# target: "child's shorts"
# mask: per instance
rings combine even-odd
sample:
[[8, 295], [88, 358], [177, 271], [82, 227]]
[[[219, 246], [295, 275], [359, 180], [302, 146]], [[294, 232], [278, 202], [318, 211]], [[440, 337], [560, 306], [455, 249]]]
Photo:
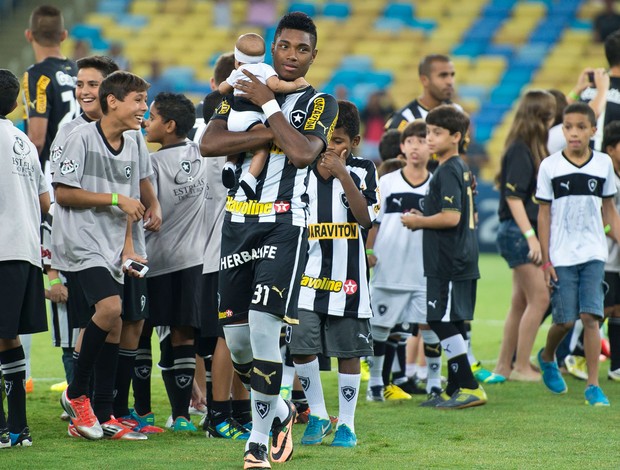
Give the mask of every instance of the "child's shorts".
[[514, 220], [509, 220], [501, 221], [498, 229], [497, 238], [497, 244], [500, 254], [507, 262], [511, 269], [531, 262], [528, 256], [529, 250], [529, 246], [526, 239]]
[[603, 319], [604, 289], [604, 261], [593, 260], [573, 266], [560, 266], [555, 268], [558, 279], [558, 283], [552, 282], [553, 286], [551, 298], [553, 313], [553, 322], [558, 324], [572, 322], [578, 319], [581, 313], [586, 313]]

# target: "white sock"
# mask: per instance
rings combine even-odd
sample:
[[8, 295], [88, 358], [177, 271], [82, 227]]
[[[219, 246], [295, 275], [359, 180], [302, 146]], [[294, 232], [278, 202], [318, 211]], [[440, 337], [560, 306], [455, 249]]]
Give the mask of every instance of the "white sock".
[[281, 388], [291, 388], [293, 384], [295, 373], [295, 367], [293, 366], [289, 366], [284, 363], [283, 364], [283, 373], [282, 377]]
[[275, 417], [278, 406], [279, 395], [267, 395], [253, 389], [251, 390], [252, 420], [252, 428], [250, 437], [246, 443], [245, 450], [248, 450], [250, 442], [263, 444], [269, 449], [269, 435], [273, 421]]
[[418, 366], [418, 368], [417, 377], [421, 380], [426, 380], [428, 376], [428, 369], [427, 365], [423, 366]]
[[288, 416], [290, 408], [289, 407], [286, 401], [280, 396], [278, 396], [278, 398], [276, 408], [276, 413], [275, 417], [279, 418], [281, 422], [285, 420]]
[[384, 386], [382, 374], [385, 357], [384, 355], [380, 356], [373, 356], [371, 365], [370, 370], [370, 376], [368, 386]]
[[235, 168], [235, 164], [229, 161], [226, 161], [224, 165], [223, 170], [232, 170], [234, 173]]
[[310, 414], [318, 417], [322, 419], [330, 419], [326, 408], [320, 375], [318, 357], [306, 364], [295, 364], [295, 368], [307, 399], [310, 410]]
[[413, 363], [407, 363], [406, 366], [406, 375], [408, 378], [412, 378], [416, 375], [417, 371], [417, 364]]
[[359, 374], [346, 374], [338, 373], [339, 399], [339, 405], [338, 426], [345, 424], [350, 428], [352, 432], [355, 432], [354, 425], [354, 419], [357, 402], [359, 394], [361, 375]]
[[256, 190], [257, 180], [253, 175], [248, 172], [239, 180], [246, 182], [250, 188], [254, 191]]
[[478, 362], [473, 352], [472, 346], [471, 335], [471, 330], [466, 332], [466, 338], [467, 354], [468, 360], [469, 362], [472, 366]]

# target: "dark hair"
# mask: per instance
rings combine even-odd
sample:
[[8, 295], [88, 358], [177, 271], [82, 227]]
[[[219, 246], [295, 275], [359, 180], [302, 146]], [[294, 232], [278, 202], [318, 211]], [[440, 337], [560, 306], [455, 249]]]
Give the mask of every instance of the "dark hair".
[[140, 77], [129, 72], [123, 71], [116, 71], [105, 78], [102, 82], [99, 89], [99, 97], [101, 110], [104, 115], [108, 113], [108, 109], [107, 96], [112, 95], [122, 102], [128, 94], [134, 92], [146, 92], [151, 85]]
[[604, 131], [604, 135], [602, 145], [602, 151], [606, 151], [608, 146], [614, 147], [620, 143], [620, 121], [616, 120], [611, 122], [605, 126]]
[[338, 100], [338, 116], [335, 128], [343, 128], [350, 139], [353, 139], [360, 134], [360, 117], [358, 109], [352, 102], [345, 100]]
[[613, 34], [609, 35], [605, 41], [604, 45], [605, 49], [605, 53], [609, 66], [612, 67], [620, 65], [620, 30], [616, 30]]
[[430, 111], [426, 117], [426, 123], [446, 129], [453, 135], [457, 132], [461, 133], [461, 142], [464, 142], [466, 137], [470, 122], [468, 115], [452, 105], [447, 104], [445, 105], [441, 105]]
[[452, 61], [448, 56], [441, 54], [431, 54], [422, 58], [419, 64], [418, 68], [418, 72], [419, 76], [430, 76], [432, 65], [435, 62], [442, 62], [446, 63]]
[[235, 68], [235, 63], [234, 54], [231, 52], [220, 55], [217, 60], [214, 67], [213, 76], [216, 86], [225, 81], [230, 74]]
[[50, 47], [59, 45], [61, 43], [64, 30], [64, 20], [61, 12], [57, 7], [48, 5], [43, 5], [34, 9], [30, 17], [29, 28], [35, 41], [42, 46]]
[[402, 144], [409, 137], [426, 138], [426, 122], [421, 119], [416, 119], [408, 124], [403, 130], [400, 137], [400, 143]]
[[165, 92], [160, 92], [155, 96], [153, 104], [161, 116], [164, 122], [173, 121], [176, 123], [175, 135], [179, 137], [186, 137], [189, 132], [193, 127], [195, 123], [195, 108], [193, 104], [185, 95], [181, 94]]
[[380, 158], [384, 161], [395, 158], [402, 154], [400, 146], [400, 138], [401, 132], [396, 129], [388, 129], [382, 136], [379, 145], [379, 150]]
[[316, 26], [311, 17], [302, 12], [296, 11], [285, 14], [281, 19], [276, 28], [274, 38], [277, 39], [284, 29], [299, 30], [310, 34], [313, 42], [312, 47], [315, 48], [317, 44], [318, 39]]
[[377, 175], [379, 178], [389, 173], [393, 172], [402, 168], [406, 165], [405, 161], [400, 158], [389, 158], [391, 159], [384, 160], [379, 166], [377, 170]]
[[593, 127], [596, 127], [597, 121], [595, 113], [589, 105], [583, 102], [574, 102], [566, 107], [563, 112], [563, 116], [566, 116], [568, 114], [581, 114], [586, 116]]
[[95, 55], [78, 59], [76, 62], [78, 70], [88, 68], [92, 68], [98, 70], [102, 74], [104, 78], [114, 72], [119, 70], [119, 68], [115, 61], [110, 58], [111, 57], [100, 55]]
[[553, 121], [552, 127], [562, 123], [563, 113], [564, 109], [568, 104], [566, 97], [562, 91], [554, 89], [547, 90], [550, 94], [554, 96], [556, 104], [556, 109], [554, 123]]
[[4, 69], [0, 69], [0, 115], [5, 116], [11, 112], [15, 108], [16, 102], [20, 89], [20, 84], [17, 78], [10, 70]]

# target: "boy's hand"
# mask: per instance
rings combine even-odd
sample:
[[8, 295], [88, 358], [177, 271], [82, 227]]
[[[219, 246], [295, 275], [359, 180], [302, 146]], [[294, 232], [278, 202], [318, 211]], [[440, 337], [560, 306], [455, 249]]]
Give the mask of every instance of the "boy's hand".
[[147, 264], [149, 261], [132, 251], [124, 251], [122, 255], [122, 266], [123, 272], [127, 273], [129, 276], [138, 278], [142, 277], [139, 272], [131, 268], [125, 268], [125, 262], [129, 259], [136, 261], [143, 264]]
[[578, 78], [577, 82], [573, 90], [578, 94], [581, 94], [584, 90], [590, 86], [589, 75], [590, 73], [594, 72], [594, 68], [585, 68], [581, 73]]
[[373, 254], [369, 254], [368, 256], [367, 254], [367, 259], [369, 267], [371, 268], [377, 265], [377, 257]]
[[162, 222], [162, 216], [161, 207], [158, 203], [154, 209], [151, 205], [145, 212], [143, 217], [145, 229], [154, 232], [159, 232]]
[[594, 70], [594, 84], [598, 90], [609, 90], [610, 84], [610, 76], [604, 68], [598, 68]]
[[551, 265], [546, 269], [545, 268], [544, 273], [545, 283], [549, 289], [553, 289], [553, 283], [557, 283], [558, 281], [557, 275], [555, 270], [553, 266]]
[[538, 238], [535, 236], [531, 236], [527, 241], [529, 248], [528, 258], [532, 261], [532, 263], [538, 266], [542, 265], [542, 256], [541, 247]]
[[302, 89], [310, 86], [309, 81], [308, 83], [304, 77], [298, 77], [294, 82], [297, 87], [297, 89]]
[[119, 194], [118, 197], [118, 207], [130, 217], [133, 223], [137, 221], [144, 216], [145, 208], [139, 200], [127, 197], [123, 195]]
[[344, 162], [346, 161], [347, 150], [345, 148], [340, 155], [337, 154], [331, 150], [327, 150], [326, 152], [322, 154], [319, 164], [327, 169], [331, 175], [339, 179], [340, 179], [348, 173]]
[[414, 209], [412, 209], [408, 212], [405, 212], [401, 217], [401, 221], [404, 226], [414, 231], [422, 228], [421, 223], [423, 216], [421, 212]]
[[274, 93], [264, 84], [259, 81], [252, 73], [244, 69], [243, 72], [250, 80], [240, 80], [235, 83], [234, 87], [242, 92], [242, 96], [258, 106], [261, 106], [271, 100], [275, 97]]
[[68, 298], [68, 291], [66, 287], [62, 284], [57, 284], [50, 286], [49, 293], [49, 300], [55, 303], [66, 303]]

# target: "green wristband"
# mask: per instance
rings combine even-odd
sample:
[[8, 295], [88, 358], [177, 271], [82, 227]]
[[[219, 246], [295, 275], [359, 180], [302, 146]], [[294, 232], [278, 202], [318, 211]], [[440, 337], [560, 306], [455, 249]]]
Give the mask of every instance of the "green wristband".
[[607, 234], [611, 231], [611, 227], [610, 224], [606, 224], [608, 225], [605, 225], [604, 229], [604, 233]]
[[366, 254], [369, 255], [374, 255], [374, 250], [371, 248], [367, 249], [366, 250]]
[[114, 206], [118, 206], [118, 193], [112, 193], [112, 205]]
[[573, 90], [571, 90], [568, 94], [567, 96], [572, 99], [576, 101], [580, 100], [580, 95], [578, 94]]
[[528, 239], [535, 235], [535, 230], [532, 228], [528, 229], [523, 235], [526, 239]]
[[56, 278], [49, 281], [49, 285], [52, 286], [59, 284], [62, 284], [62, 280], [60, 278]]

